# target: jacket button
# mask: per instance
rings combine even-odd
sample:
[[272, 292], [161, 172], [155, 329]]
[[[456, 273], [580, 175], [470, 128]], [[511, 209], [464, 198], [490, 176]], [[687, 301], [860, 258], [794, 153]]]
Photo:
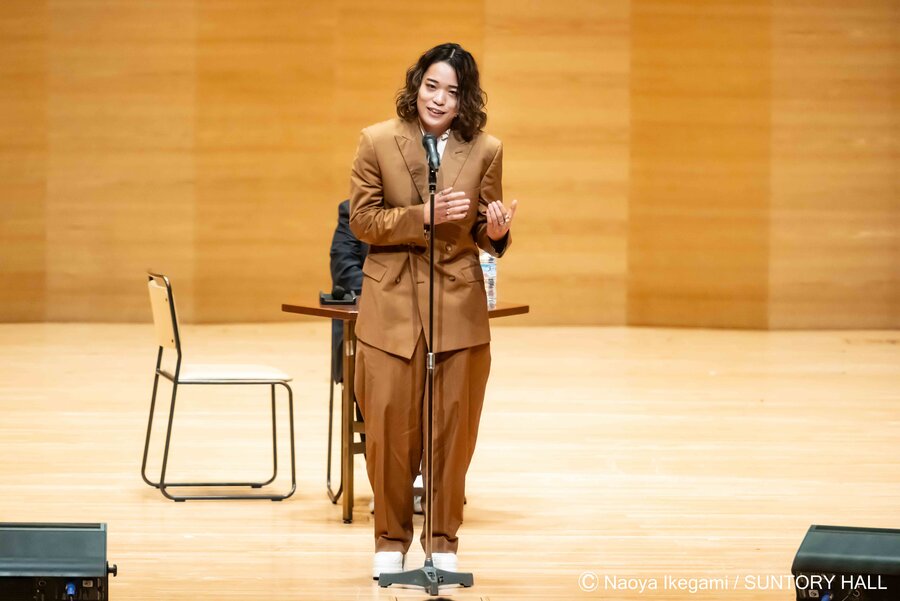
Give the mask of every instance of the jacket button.
[[457, 281], [456, 280], [455, 276], [449, 276], [449, 280], [453, 282]]
[[398, 276], [395, 280], [395, 284], [399, 284], [401, 280], [402, 279]]
[[446, 246], [446, 250], [447, 252], [451, 252], [453, 247], [451, 247], [453, 246], [449, 244], [447, 245]]

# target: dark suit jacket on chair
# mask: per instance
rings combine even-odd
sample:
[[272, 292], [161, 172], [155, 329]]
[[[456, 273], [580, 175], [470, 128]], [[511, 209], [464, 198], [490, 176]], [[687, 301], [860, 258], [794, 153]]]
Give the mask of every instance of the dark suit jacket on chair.
[[[349, 225], [349, 200], [345, 200], [339, 204], [337, 225], [333, 235], [330, 253], [330, 267], [333, 287], [339, 285], [348, 291], [352, 290], [357, 294], [361, 293], [363, 276], [362, 267], [368, 252], [368, 245], [357, 239], [352, 232]], [[342, 357], [341, 352], [343, 337], [343, 322], [339, 320], [332, 320], [332, 377], [335, 382], [342, 382]]]

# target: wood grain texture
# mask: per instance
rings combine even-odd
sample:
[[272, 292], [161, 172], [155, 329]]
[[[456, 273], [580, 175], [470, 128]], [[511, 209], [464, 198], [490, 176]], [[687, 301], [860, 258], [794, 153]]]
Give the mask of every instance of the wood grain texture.
[[46, 65], [47, 3], [30, 0], [13, 0], [0, 6], [0, 282], [0, 320], [17, 321], [43, 321], [46, 304], [45, 271], [45, 192], [47, 161], [47, 128], [45, 106], [47, 80]]
[[504, 200], [520, 199], [511, 251], [498, 264], [498, 298], [512, 300], [527, 297], [538, 323], [580, 324], [625, 322], [628, 197], [628, 96], [629, 56], [628, 1], [603, 2], [527, 3], [499, 0], [487, 2], [485, 79], [490, 97], [489, 129], [504, 141]]
[[[90, 0], [50, 2], [49, 21], [47, 122], [49, 151], [46, 190], [46, 243], [47, 319], [53, 321], [143, 321], [148, 315], [145, 278], [140, 276], [150, 268], [171, 273], [190, 299], [194, 268], [193, 209], [194, 16], [192, 4], [174, 0], [158, 2], [97, 2]], [[185, 320], [194, 318], [189, 302], [178, 305]]]
[[[494, 329], [492, 369], [476, 452], [468, 477], [465, 521], [460, 532], [460, 566], [475, 571], [474, 589], [441, 591], [456, 600], [526, 601], [602, 599], [719, 600], [722, 592], [613, 591], [603, 585], [591, 596], [578, 590], [578, 576], [586, 571], [625, 578], [786, 576], [806, 529], [812, 523], [900, 528], [900, 422], [900, 339], [897, 332], [753, 332], [642, 328], [498, 328]], [[100, 521], [109, 523], [109, 559], [120, 567], [111, 583], [112, 598], [123, 601], [163, 598], [172, 601], [260, 599], [356, 600], [427, 599], [419, 590], [379, 589], [369, 578], [374, 533], [366, 505], [370, 497], [362, 457], [356, 459], [357, 501], [353, 524], [346, 526], [325, 493], [325, 456], [330, 329], [325, 322], [185, 327], [182, 332], [188, 361], [269, 363], [294, 375], [298, 493], [285, 502], [169, 502], [141, 481], [139, 473], [155, 357], [152, 325], [0, 324], [0, 516], [11, 521]], [[264, 391], [183, 387], [179, 397], [170, 468], [173, 476], [259, 475], [271, 467], [268, 400]], [[752, 591], [743, 586], [726, 597], [743, 601], [782, 601], [794, 596], [788, 588]], [[149, 465], [158, 472], [164, 419], [159, 416]], [[422, 562], [421, 550], [415, 544], [409, 562]]]
[[327, 254], [336, 213], [330, 209], [337, 201], [322, 194], [329, 186], [333, 86], [332, 55], [333, 11], [330, 4], [271, 0], [249, 4], [232, 0], [209, 0], [197, 4], [197, 106], [194, 157], [196, 161], [195, 232], [196, 238], [195, 301], [200, 321], [232, 321], [237, 314], [259, 321], [278, 320], [281, 301], [299, 288], [310, 294], [328, 282]]
[[152, 269], [172, 275], [185, 322], [277, 321], [281, 303], [329, 288], [328, 249], [361, 127], [394, 116], [393, 99], [408, 66], [428, 47], [448, 40], [463, 43], [479, 62], [488, 99], [489, 131], [505, 142], [505, 200], [520, 199], [513, 249], [499, 264], [499, 299], [532, 304], [533, 313], [515, 324], [652, 324], [739, 327], [897, 327], [900, 322], [900, 166], [898, 5], [890, 0], [806, 2], [660, 0], [535, 2], [471, 0], [430, 8], [398, 0], [317, 3], [282, 0], [41, 0], [0, 2], [0, 134], [0, 277], [0, 321], [147, 321], [143, 271]]
[[628, 233], [628, 320], [629, 324], [765, 328], [767, 321], [768, 214], [770, 154], [769, 121], [771, 45], [769, 1], [742, 1], [709, 3], [693, 0], [661, 2], [639, 0], [632, 3], [631, 138], [631, 167]]
[[770, 324], [774, 328], [845, 327], [900, 327], [900, 40], [900, 4], [888, 1], [845, 3], [833, 1], [819, 2], [790, 1], [774, 3], [773, 158], [771, 215]]

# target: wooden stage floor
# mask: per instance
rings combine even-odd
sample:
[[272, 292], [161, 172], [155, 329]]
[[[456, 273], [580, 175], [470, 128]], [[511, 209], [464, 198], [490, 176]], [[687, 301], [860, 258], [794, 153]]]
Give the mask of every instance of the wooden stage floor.
[[[475, 572], [473, 589], [444, 589], [442, 596], [458, 600], [643, 599], [793, 599], [788, 576], [795, 551], [811, 523], [900, 528], [900, 332], [753, 332], [628, 328], [494, 328], [492, 373], [478, 448], [468, 479], [466, 521], [461, 531], [460, 566]], [[363, 459], [356, 459], [357, 501], [353, 525], [342, 524], [340, 507], [329, 503], [324, 488], [329, 332], [325, 322], [185, 327], [187, 360], [270, 363], [294, 375], [299, 492], [286, 502], [169, 502], [142, 482], [139, 473], [156, 350], [150, 325], [46, 324], [0, 325], [0, 521], [108, 522], [110, 560], [120, 568], [111, 583], [112, 600], [421, 599], [427, 596], [413, 589], [380, 589], [368, 578], [373, 544]], [[270, 465], [268, 401], [264, 394], [207, 388], [185, 390], [179, 404], [170, 475], [261, 475]], [[158, 473], [161, 439], [154, 436], [153, 473]], [[416, 544], [412, 559], [422, 561]]]

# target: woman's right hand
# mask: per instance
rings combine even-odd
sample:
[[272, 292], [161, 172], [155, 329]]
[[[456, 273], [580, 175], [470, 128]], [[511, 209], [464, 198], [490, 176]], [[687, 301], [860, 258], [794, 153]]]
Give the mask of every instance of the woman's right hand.
[[[465, 192], [453, 192], [453, 187], [449, 187], [436, 193], [434, 200], [434, 215], [435, 225], [447, 222], [456, 221], [464, 219], [468, 213], [470, 205], [470, 199], [465, 197]], [[424, 204], [424, 221], [426, 225], [430, 225], [430, 200]]]

